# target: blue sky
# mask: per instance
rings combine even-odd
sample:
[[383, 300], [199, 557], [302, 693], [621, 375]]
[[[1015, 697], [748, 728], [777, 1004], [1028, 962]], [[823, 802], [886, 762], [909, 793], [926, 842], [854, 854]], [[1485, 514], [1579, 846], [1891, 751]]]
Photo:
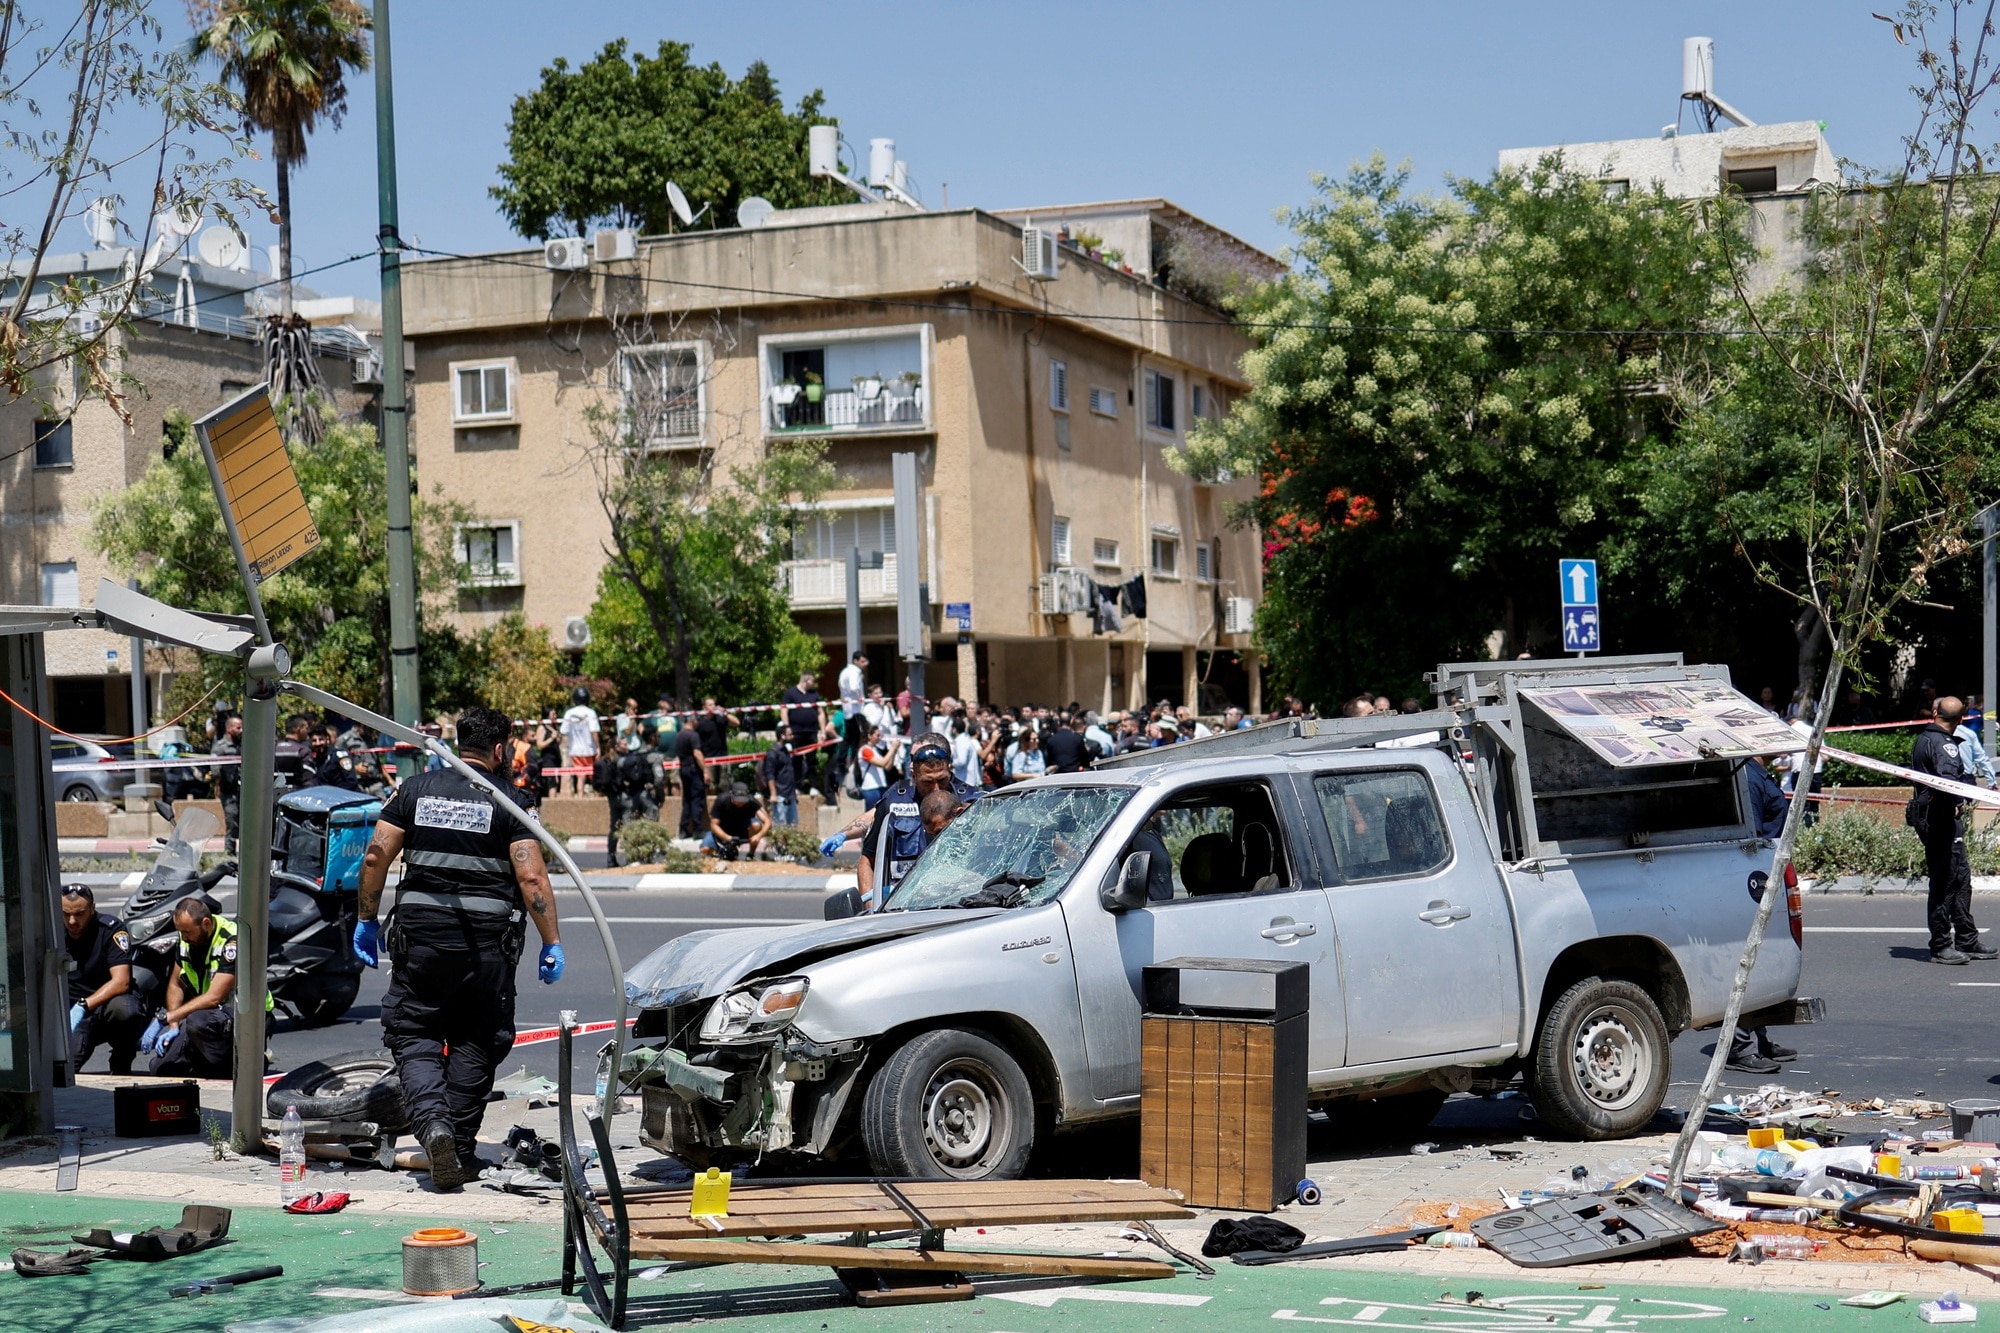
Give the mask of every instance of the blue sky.
[[[929, 203], [997, 207], [1161, 195], [1273, 251], [1286, 241], [1273, 210], [1308, 197], [1312, 172], [1338, 173], [1375, 150], [1411, 163], [1418, 183], [1435, 186], [1449, 173], [1486, 174], [1502, 147], [1654, 134], [1678, 112], [1680, 39], [1698, 33], [1717, 41], [1717, 91], [1756, 121], [1823, 119], [1836, 153], [1873, 165], [1892, 163], [1911, 121], [1913, 60], [1870, 13], [1886, 0], [1636, 3], [1276, 3], [958, 3], [646, 3], [396, 0], [393, 21], [404, 234], [427, 246], [464, 251], [518, 244], [489, 199], [512, 97], [535, 86], [541, 68], [558, 54], [577, 64], [620, 35], [646, 50], [665, 37], [692, 43], [696, 57], [738, 73], [756, 57], [768, 61], [789, 103], [818, 86], [851, 143], [892, 135]], [[375, 225], [372, 91], [364, 79], [342, 130], [320, 132], [294, 185], [299, 268], [369, 248]], [[328, 292], [374, 293], [366, 264], [309, 280]], [[160, 0], [170, 30], [180, 16]]]

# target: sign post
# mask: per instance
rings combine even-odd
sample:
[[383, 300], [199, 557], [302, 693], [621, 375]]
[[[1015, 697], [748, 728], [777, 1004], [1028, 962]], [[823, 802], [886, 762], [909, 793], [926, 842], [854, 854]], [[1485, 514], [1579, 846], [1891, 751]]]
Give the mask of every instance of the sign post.
[[1558, 561], [1563, 649], [1580, 657], [1601, 649], [1600, 623], [1596, 560], [1563, 559]]

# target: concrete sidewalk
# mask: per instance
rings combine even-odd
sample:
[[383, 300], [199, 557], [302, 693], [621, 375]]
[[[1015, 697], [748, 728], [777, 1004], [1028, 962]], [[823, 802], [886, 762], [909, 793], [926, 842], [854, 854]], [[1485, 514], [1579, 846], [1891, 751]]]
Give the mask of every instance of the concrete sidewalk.
[[[689, 892], [789, 892], [822, 896], [857, 886], [857, 875], [851, 870], [830, 869], [823, 873], [791, 874], [761, 873], [633, 874], [614, 871], [586, 872], [586, 882], [594, 891]], [[83, 883], [94, 889], [135, 890], [144, 878], [144, 871], [119, 873], [93, 872], [63, 874], [63, 883]], [[566, 875], [556, 874], [551, 881], [558, 891], [575, 891]], [[219, 882], [218, 888], [235, 889], [237, 881], [232, 876]], [[387, 882], [392, 887], [399, 882], [401, 874], [391, 873]]]

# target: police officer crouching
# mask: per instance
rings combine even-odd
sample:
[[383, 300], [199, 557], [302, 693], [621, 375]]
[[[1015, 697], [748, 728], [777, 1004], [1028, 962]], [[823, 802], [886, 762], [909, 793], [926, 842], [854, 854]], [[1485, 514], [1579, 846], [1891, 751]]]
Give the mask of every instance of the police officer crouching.
[[[363, 864], [354, 947], [362, 962], [375, 967], [384, 942], [394, 965], [380, 1013], [385, 1042], [393, 1055], [411, 1122], [429, 1158], [432, 1184], [441, 1190], [453, 1190], [477, 1173], [477, 1135], [496, 1068], [514, 1043], [515, 972], [525, 941], [524, 915], [532, 918], [543, 942], [537, 973], [544, 984], [559, 980], [564, 966], [554, 899], [539, 845], [529, 828], [468, 776], [447, 767], [402, 782], [381, 812]], [[457, 720], [459, 752], [464, 761], [506, 785], [511, 719], [497, 710], [475, 706]], [[405, 868], [386, 932], [376, 920], [389, 866], [400, 852]]]
[[909, 773], [889, 789], [875, 807], [874, 820], [864, 838], [858, 872], [859, 890], [870, 910], [879, 910], [895, 887], [915, 864], [930, 842], [919, 804], [933, 792], [949, 790], [967, 804], [982, 797], [983, 790], [958, 781], [951, 773], [951, 745], [945, 737], [933, 732], [916, 737], [909, 750]]
[[[237, 927], [230, 917], [214, 914], [202, 898], [188, 897], [175, 906], [172, 921], [181, 938], [177, 964], [167, 983], [166, 1007], [144, 1031], [139, 1048], [156, 1054], [150, 1068], [153, 1074], [217, 1078], [231, 1078], [233, 1067], [236, 968], [238, 959]], [[266, 993], [267, 1018], [272, 998]]]
[[96, 911], [92, 889], [79, 883], [63, 887], [61, 905], [65, 931], [64, 947], [73, 964], [67, 980], [71, 1042], [71, 1072], [79, 1071], [99, 1044], [110, 1045], [110, 1072], [118, 1076], [131, 1074], [146, 1016], [141, 997], [131, 989], [131, 938], [116, 916]]

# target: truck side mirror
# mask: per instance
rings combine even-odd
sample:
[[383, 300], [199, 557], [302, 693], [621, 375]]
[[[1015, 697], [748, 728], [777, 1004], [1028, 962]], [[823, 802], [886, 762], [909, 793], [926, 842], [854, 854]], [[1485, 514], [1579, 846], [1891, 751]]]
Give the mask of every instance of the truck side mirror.
[[823, 919], [829, 921], [852, 918], [862, 913], [864, 905], [858, 888], [851, 887], [829, 895], [823, 901]]
[[1141, 851], [1129, 854], [1123, 862], [1115, 879], [1106, 883], [1100, 892], [1100, 901], [1105, 910], [1116, 913], [1133, 910], [1144, 906], [1148, 900], [1151, 852]]

